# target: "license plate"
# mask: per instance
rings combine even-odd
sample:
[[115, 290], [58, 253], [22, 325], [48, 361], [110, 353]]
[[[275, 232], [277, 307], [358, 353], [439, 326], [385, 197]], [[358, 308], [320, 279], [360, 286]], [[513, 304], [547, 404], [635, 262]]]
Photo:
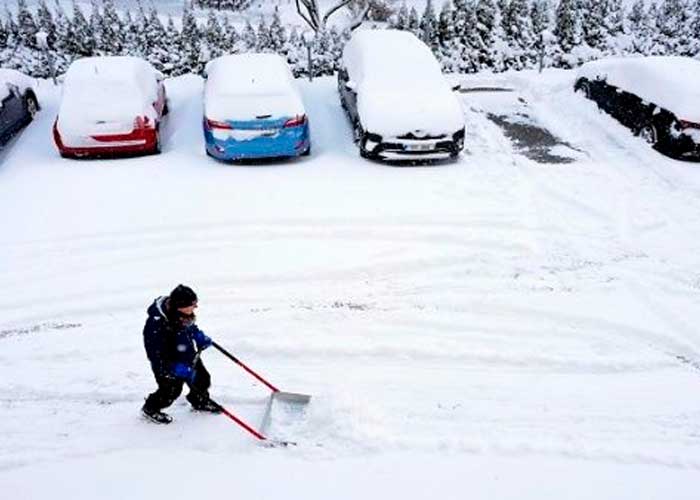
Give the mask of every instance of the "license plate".
[[436, 148], [434, 143], [423, 143], [421, 144], [408, 144], [404, 146], [404, 149], [408, 151], [430, 151]]

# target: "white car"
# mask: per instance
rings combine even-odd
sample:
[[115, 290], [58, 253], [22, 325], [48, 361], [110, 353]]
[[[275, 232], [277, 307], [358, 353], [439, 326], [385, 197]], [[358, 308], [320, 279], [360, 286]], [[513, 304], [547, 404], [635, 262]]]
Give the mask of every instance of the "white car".
[[397, 30], [357, 30], [344, 48], [341, 70], [338, 75], [338, 88], [342, 105], [352, 123], [355, 137], [363, 157], [390, 160], [432, 160], [457, 157], [464, 146], [465, 122], [461, 104], [441, 72], [440, 65], [428, 47], [410, 32]]
[[301, 96], [287, 62], [280, 56], [272, 54], [241, 54], [222, 56], [208, 63], [206, 67], [206, 81], [204, 95], [204, 116], [203, 125], [207, 154], [221, 160], [235, 160], [253, 158], [288, 157], [309, 155], [311, 146], [308, 120]]
[[54, 125], [54, 139], [61, 156], [68, 157], [109, 156], [159, 153], [161, 148], [160, 137], [160, 126], [162, 118], [168, 111], [165, 89], [162, 80], [162, 75], [143, 59], [129, 56], [81, 58], [71, 64], [64, 78], [62, 98], [57, 118]]

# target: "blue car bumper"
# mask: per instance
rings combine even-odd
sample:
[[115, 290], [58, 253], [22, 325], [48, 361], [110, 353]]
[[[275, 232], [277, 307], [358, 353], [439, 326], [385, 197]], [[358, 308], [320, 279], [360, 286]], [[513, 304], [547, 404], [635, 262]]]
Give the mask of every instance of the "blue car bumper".
[[[299, 156], [309, 151], [310, 145], [310, 136], [308, 123], [299, 126], [272, 130], [264, 134], [259, 134], [253, 130], [237, 131], [232, 131], [212, 129], [204, 125], [204, 133], [207, 153], [220, 160], [232, 160]], [[248, 133], [251, 137], [245, 137]]]

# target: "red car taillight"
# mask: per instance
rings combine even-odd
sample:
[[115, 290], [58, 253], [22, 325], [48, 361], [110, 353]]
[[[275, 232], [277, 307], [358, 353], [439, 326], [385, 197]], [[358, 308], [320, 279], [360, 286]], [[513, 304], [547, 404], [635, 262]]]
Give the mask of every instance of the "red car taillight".
[[213, 129], [223, 129], [228, 130], [233, 129], [233, 127], [227, 123], [206, 118], [206, 123], [208, 128]]
[[300, 126], [305, 124], [307, 120], [307, 119], [306, 115], [298, 115], [293, 118], [285, 122], [284, 127], [284, 128], [288, 128]]
[[700, 129], [700, 123], [696, 123], [685, 120], [679, 120], [679, 125], [681, 129], [689, 129], [687, 128], [696, 129]]
[[153, 128], [154, 126], [154, 122], [147, 116], [137, 116], [134, 122], [134, 128], [136, 129], [140, 129]]

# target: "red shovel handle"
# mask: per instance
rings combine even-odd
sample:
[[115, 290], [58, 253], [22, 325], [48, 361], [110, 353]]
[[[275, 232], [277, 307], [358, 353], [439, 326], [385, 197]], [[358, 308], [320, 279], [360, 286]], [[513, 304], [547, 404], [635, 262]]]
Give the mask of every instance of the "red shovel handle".
[[279, 392], [279, 389], [274, 386], [246, 365], [236, 357], [215, 342], [213, 342], [212, 345], [223, 354], [234, 362], [242, 367], [246, 371], [253, 376], [259, 381], [265, 385], [274, 392]]

